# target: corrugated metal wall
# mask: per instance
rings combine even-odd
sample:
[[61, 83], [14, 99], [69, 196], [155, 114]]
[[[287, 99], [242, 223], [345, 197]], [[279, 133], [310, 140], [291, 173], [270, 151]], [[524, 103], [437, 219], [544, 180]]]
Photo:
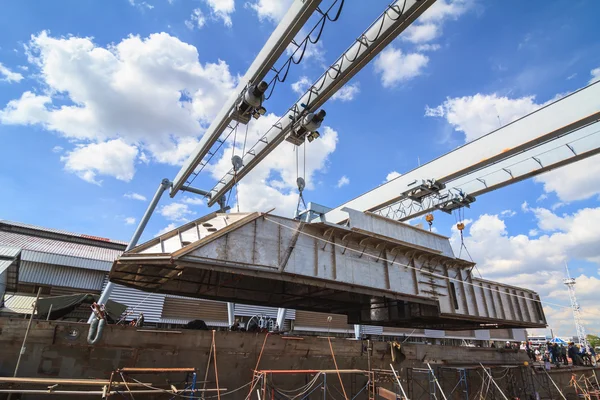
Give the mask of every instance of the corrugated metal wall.
[[[277, 314], [278, 308], [272, 307], [256, 306], [236, 303], [234, 312], [236, 316], [246, 316], [251, 317], [258, 314], [262, 314], [270, 318], [276, 318]], [[294, 320], [296, 317], [296, 310], [288, 309], [286, 313], [286, 319], [290, 319]]]
[[383, 327], [379, 326], [363, 325], [361, 325], [361, 332], [362, 334], [371, 335], [382, 335], [383, 333]]
[[126, 305], [128, 306], [128, 312], [132, 311], [134, 312], [125, 319], [130, 320], [137, 318], [140, 312], [143, 312], [145, 321], [156, 323], [160, 321], [164, 303], [165, 295], [161, 294], [145, 292], [135, 289], [129, 288], [119, 285], [114, 285], [114, 289], [110, 296], [110, 299]]
[[101, 290], [106, 273], [99, 271], [53, 265], [22, 260], [20, 265], [19, 278], [20, 282], [40, 284], [54, 286], [60, 286], [86, 290]]
[[164, 301], [162, 315], [162, 319], [180, 320], [188, 322], [192, 320], [199, 319], [203, 320], [210, 326], [212, 322], [219, 323], [223, 323], [227, 324], [228, 319], [227, 312], [227, 305], [223, 302], [197, 299], [167, 296]]

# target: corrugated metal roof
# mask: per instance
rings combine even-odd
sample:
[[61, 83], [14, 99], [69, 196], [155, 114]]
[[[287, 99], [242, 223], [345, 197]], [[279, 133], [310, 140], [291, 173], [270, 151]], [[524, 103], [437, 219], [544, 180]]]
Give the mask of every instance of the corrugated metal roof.
[[23, 282], [57, 286], [64, 286], [78, 289], [89, 290], [101, 290], [106, 274], [103, 272], [78, 268], [67, 267], [27, 261], [22, 260], [20, 265], [19, 280]]
[[8, 225], [28, 229], [35, 230], [43, 232], [52, 233], [60, 235], [73, 236], [87, 239], [94, 240], [111, 243], [126, 245], [128, 244], [127, 242], [105, 238], [96, 236], [72, 232], [68, 231], [44, 227], [18, 222], [5, 220], [0, 220], [0, 224]]
[[106, 248], [85, 244], [70, 242], [62, 240], [39, 237], [13, 232], [4, 231], [0, 230], [0, 244], [6, 246], [19, 247], [25, 250], [29, 250], [47, 253], [104, 261], [112, 263], [116, 258], [122, 254], [121, 250]]
[[17, 257], [21, 251], [21, 247], [16, 247], [0, 245], [0, 258], [11, 258], [13, 259]]
[[21, 249], [17, 247], [4, 246], [0, 245], [0, 275], [11, 266], [16, 258], [20, 255]]
[[4, 307], [0, 308], [0, 312], [5, 312], [27, 314], [31, 314], [33, 310], [33, 304], [35, 301], [35, 296], [15, 295], [6, 295], [5, 300]]
[[37, 262], [41, 263], [87, 269], [108, 272], [111, 268], [113, 263], [109, 261], [104, 261], [87, 258], [69, 256], [51, 253], [41, 252], [30, 250], [24, 250], [21, 257], [23, 261]]

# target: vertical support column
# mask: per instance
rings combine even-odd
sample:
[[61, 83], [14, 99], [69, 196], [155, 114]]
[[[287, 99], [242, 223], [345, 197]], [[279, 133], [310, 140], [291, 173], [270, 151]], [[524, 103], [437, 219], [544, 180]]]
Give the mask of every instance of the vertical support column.
[[355, 324], [354, 327], [354, 331], [355, 339], [360, 340], [361, 338], [361, 325], [357, 324]]
[[227, 308], [228, 320], [229, 327], [233, 326], [235, 322], [235, 312], [234, 314], [235, 307], [235, 303], [228, 302], [227, 304]]
[[277, 317], [276, 323], [279, 330], [283, 330], [283, 326], [284, 324], [287, 311], [287, 309], [285, 308], [278, 308]]
[[[147, 208], [127, 247], [124, 251], [128, 251], [136, 246], [146, 226], [157, 206], [165, 190], [171, 186], [171, 182], [165, 178], [161, 182], [155, 194]], [[100, 304], [106, 304], [114, 287], [113, 283], [109, 281], [103, 291], [97, 303]], [[88, 319], [88, 323], [91, 323], [94, 317], [93, 312]]]

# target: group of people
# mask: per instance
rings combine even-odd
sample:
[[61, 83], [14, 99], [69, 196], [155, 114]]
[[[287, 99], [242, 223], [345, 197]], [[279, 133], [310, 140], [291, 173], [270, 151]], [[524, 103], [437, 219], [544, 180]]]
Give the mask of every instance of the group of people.
[[549, 341], [545, 344], [533, 346], [531, 342], [524, 342], [524, 349], [527, 353], [531, 361], [543, 361], [548, 364], [553, 364], [558, 367], [562, 363], [568, 366], [570, 358], [573, 366], [595, 365], [597, 360], [595, 351], [592, 346], [577, 345], [573, 342], [569, 342], [567, 346], [557, 343], [552, 343]]

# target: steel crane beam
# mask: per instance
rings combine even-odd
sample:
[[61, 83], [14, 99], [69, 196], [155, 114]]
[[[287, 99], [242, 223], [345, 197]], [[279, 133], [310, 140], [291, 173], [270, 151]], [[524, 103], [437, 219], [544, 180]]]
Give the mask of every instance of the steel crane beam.
[[[455, 198], [458, 193], [466, 193], [475, 197], [543, 173], [584, 159], [600, 153], [600, 122], [596, 122], [579, 129], [539, 146], [496, 163], [490, 165], [446, 183], [446, 188], [435, 195], [426, 198], [419, 203], [406, 198], [396, 203], [375, 211], [378, 214], [397, 220], [404, 221], [414, 218], [443, 207], [450, 199]], [[600, 113], [596, 117], [600, 119]]]
[[[379, 211], [386, 216], [385, 208], [407, 200], [402, 194], [407, 192], [415, 181], [433, 179], [446, 184], [446, 194], [454, 188], [459, 188], [470, 195], [478, 195], [541, 173], [582, 159], [598, 153], [600, 146], [598, 133], [600, 116], [600, 82], [596, 82], [571, 94], [541, 108], [536, 111], [413, 170], [362, 195], [336, 208], [313, 220], [334, 223], [342, 223], [349, 217], [342, 209], [346, 207], [361, 211]], [[409, 204], [416, 209], [404, 215], [397, 215], [395, 219], [408, 219], [435, 209], [435, 196], [430, 204]]]
[[256, 84], [263, 79], [321, 2], [321, 0], [295, 0], [286, 14], [263, 47], [235, 90], [223, 106], [201, 139], [199, 144], [187, 160], [173, 181], [173, 185], [169, 196], [174, 197], [209, 152], [211, 148], [217, 141], [223, 132], [231, 122], [230, 114], [240, 96], [249, 85]]
[[310, 112], [316, 111], [352, 77], [379, 53], [420, 15], [436, 1], [434, 0], [398, 0], [387, 7], [385, 11], [321, 76], [295, 104], [265, 134], [243, 157], [243, 167], [236, 172], [231, 169], [211, 190], [208, 205], [211, 206], [259, 163], [285, 139], [300, 118]]

